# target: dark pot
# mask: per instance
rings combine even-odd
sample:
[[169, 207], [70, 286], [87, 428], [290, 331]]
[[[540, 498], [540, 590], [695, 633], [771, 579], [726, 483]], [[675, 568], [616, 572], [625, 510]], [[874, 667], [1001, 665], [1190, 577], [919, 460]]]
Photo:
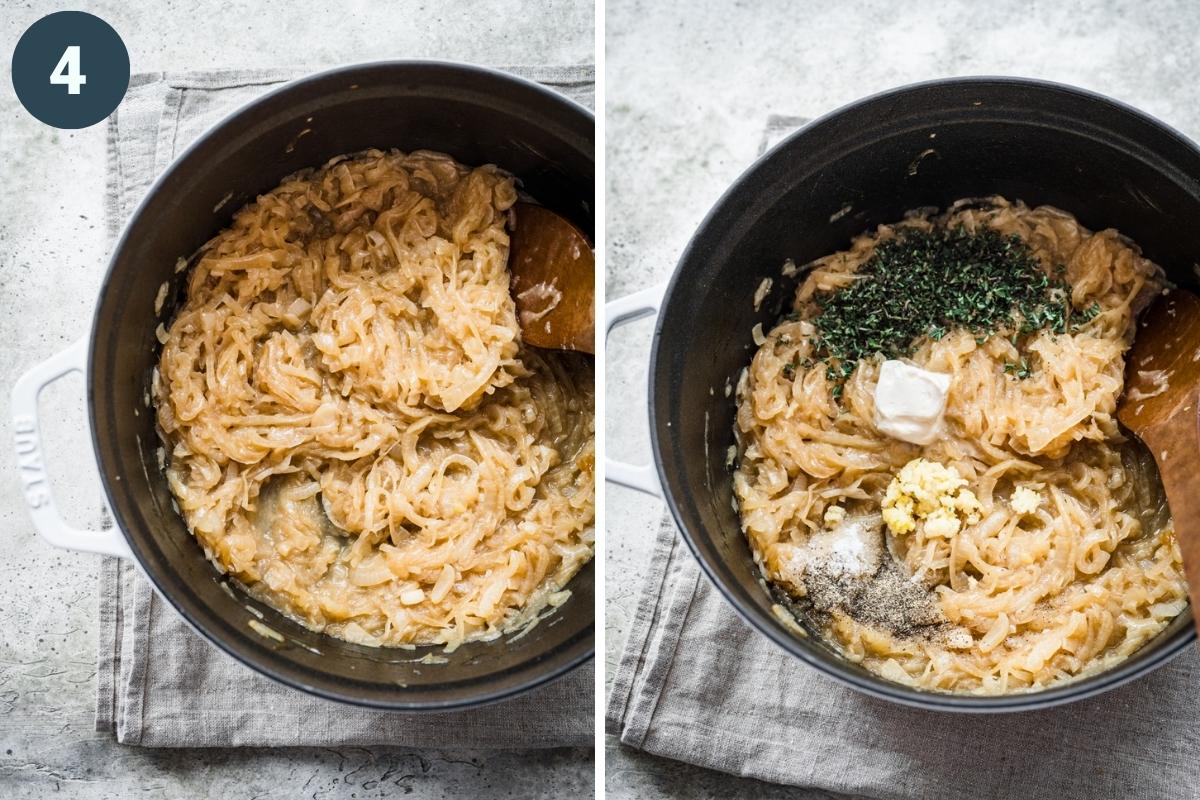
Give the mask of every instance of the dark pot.
[[[820, 643], [793, 635], [774, 615], [732, 505], [731, 477], [723, 462], [733, 440], [734, 403], [723, 390], [749, 362], [754, 351], [751, 330], [757, 322], [769, 330], [794, 292], [795, 282], [780, 281], [780, 268], [788, 257], [801, 264], [846, 247], [854, 236], [922, 205], [944, 207], [956, 199], [994, 194], [1064, 208], [1093, 230], [1114, 227], [1130, 237], [1180, 285], [1194, 287], [1200, 228], [1187, 222], [1200, 217], [1200, 152], [1194, 143], [1161, 122], [1117, 101], [1067, 86], [1015, 78], [961, 78], [917, 84], [866, 98], [808, 124], [753, 164], [718, 201], [688, 245], [667, 288], [615, 302], [608, 310], [609, 326], [660, 307], [653, 340], [649, 402], [656, 469], [606, 464], [609, 480], [663, 494], [686, 541], [710, 579], [744, 619], [796, 658], [868, 694], [923, 708], [962, 711], [1010, 711], [1046, 707], [1098, 694], [1161, 666], [1196, 638], [1187, 612], [1132, 657], [1109, 671], [1049, 690], [986, 698], [918, 691], [885, 680], [845, 660]], [[752, 296], [765, 276], [777, 282], [767, 301], [756, 312]]]
[[[160, 349], [155, 337], [155, 294], [164, 279], [179, 287], [173, 266], [228, 224], [234, 211], [297, 169], [319, 165], [334, 156], [373, 147], [441, 150], [468, 164], [495, 163], [515, 174], [528, 194], [570, 218], [590, 235], [594, 228], [594, 121], [592, 113], [546, 88], [512, 76], [472, 66], [430, 62], [388, 62], [341, 68], [295, 81], [251, 103], [217, 125], [179, 157], [149, 191], [118, 242], [98, 301], [85, 368], [86, 340], [28, 372], [14, 390], [15, 423], [27, 497], [39, 529], [56, 544], [133, 557], [164, 598], [208, 640], [258, 672], [314, 695], [374, 707], [410, 711], [470, 706], [510, 696], [556, 678], [590, 658], [594, 647], [594, 568], [589, 564], [571, 581], [572, 596], [554, 615], [518, 640], [463, 645], [442, 664], [413, 664], [424, 652], [359, 646], [311, 632], [240, 592], [232, 597], [171, 504], [171, 495], [155, 454], [159, 441], [143, 399]], [[93, 441], [108, 501], [119, 531], [87, 532], [70, 530], [55, 513], [40, 463], [34, 399], [40, 386], [73, 369], [84, 369]], [[286, 637], [283, 645], [261, 636], [247, 625], [254, 617], [246, 606], [256, 609], [268, 626]]]

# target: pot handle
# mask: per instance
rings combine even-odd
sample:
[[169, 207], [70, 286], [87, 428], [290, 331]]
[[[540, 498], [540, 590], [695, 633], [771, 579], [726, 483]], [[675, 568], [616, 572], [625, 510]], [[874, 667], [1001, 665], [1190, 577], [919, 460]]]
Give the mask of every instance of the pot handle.
[[[657, 315], [667, 284], [659, 284], [609, 302], [605, 306], [605, 338], [617, 327], [649, 315]], [[662, 490], [654, 464], [634, 465], [605, 456], [605, 480], [613, 483], [658, 497], [662, 497]]]
[[43, 458], [38, 422], [38, 395], [43, 388], [71, 372], [85, 370], [88, 352], [88, 337], [84, 336], [63, 350], [25, 372], [17, 381], [12, 390], [12, 418], [16, 459], [24, 496], [38, 533], [53, 545], [74, 550], [131, 558], [131, 552], [119, 528], [95, 531], [74, 528], [58, 512], [51, 492]]

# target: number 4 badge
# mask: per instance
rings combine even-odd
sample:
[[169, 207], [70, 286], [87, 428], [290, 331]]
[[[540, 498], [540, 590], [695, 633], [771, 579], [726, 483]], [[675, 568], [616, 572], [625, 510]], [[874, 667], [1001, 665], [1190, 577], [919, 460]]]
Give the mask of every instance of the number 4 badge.
[[56, 85], [67, 85], [69, 95], [79, 95], [81, 86], [86, 83], [86, 76], [80, 72], [80, 45], [71, 45], [67, 47], [50, 77], [50, 83]]

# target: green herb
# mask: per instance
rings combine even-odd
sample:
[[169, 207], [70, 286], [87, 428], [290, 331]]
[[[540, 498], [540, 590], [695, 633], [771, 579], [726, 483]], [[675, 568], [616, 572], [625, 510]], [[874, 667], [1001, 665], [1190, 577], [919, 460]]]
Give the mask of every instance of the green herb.
[[1018, 363], [1009, 362], [1004, 365], [1004, 369], [1005, 373], [1014, 375], [1017, 378], [1022, 380], [1028, 377], [1033, 373], [1028, 360], [1023, 356]]
[[[909, 229], [878, 245], [870, 258], [860, 268], [853, 284], [817, 298], [821, 311], [814, 320], [818, 333], [814, 341], [817, 357], [827, 362], [827, 378], [839, 386], [853, 371], [858, 361], [878, 353], [890, 358], [910, 356], [922, 336], [938, 340], [954, 329], [971, 330], [979, 344], [998, 331], [1011, 332], [1013, 343], [1042, 329], [1064, 334], [1073, 320], [1069, 289], [1062, 279], [1066, 269], [1058, 269], [1053, 280], [1045, 273], [1029, 246], [1016, 235], [1006, 236], [987, 228], [971, 232], [960, 226], [926, 231]], [[1032, 370], [1024, 359], [1012, 371], [1019, 377], [1028, 377]], [[1085, 322], [1099, 313], [1099, 307], [1078, 314]]]
[[1093, 302], [1088, 308], [1079, 313], [1079, 319], [1073, 322], [1073, 330], [1077, 330], [1093, 320], [1102, 310], [1098, 302]]

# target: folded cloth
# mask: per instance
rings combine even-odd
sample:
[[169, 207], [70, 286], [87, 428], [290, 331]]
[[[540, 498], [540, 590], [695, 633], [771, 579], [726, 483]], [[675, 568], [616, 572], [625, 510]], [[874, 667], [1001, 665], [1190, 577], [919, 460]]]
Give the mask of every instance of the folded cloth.
[[[201, 639], [152, 588], [131, 563], [112, 558], [104, 560], [100, 577], [100, 623], [96, 729], [114, 733], [120, 743], [159, 747], [396, 745], [429, 748], [525, 748], [592, 745], [594, 740], [594, 665], [589, 662], [552, 684], [508, 701], [466, 711], [430, 714], [404, 714], [370, 710], [317, 699], [263, 678]], [[255, 70], [134, 75], [125, 99], [108, 124], [108, 228], [114, 238], [153, 180], [188, 143], [228, 113], [273, 87], [312, 70]], [[543, 83], [588, 106], [594, 105], [594, 68], [582, 67], [514, 67], [507, 70]]]
[[[1090, 800], [1113, 797], [1148, 798], [1196, 796], [1200, 780], [1200, 660], [1193, 649], [1153, 673], [1103, 695], [1045, 711], [988, 715], [971, 715], [921, 711], [870, 697], [845, 687], [793, 658], [747, 625], [702, 574], [669, 517], [659, 530], [650, 567], [611, 689], [606, 716], [606, 729], [624, 744], [657, 755], [742, 776], [851, 795], [881, 798], [1045, 798]], [[771, 118], [763, 149], [802, 121], [798, 118]]]

